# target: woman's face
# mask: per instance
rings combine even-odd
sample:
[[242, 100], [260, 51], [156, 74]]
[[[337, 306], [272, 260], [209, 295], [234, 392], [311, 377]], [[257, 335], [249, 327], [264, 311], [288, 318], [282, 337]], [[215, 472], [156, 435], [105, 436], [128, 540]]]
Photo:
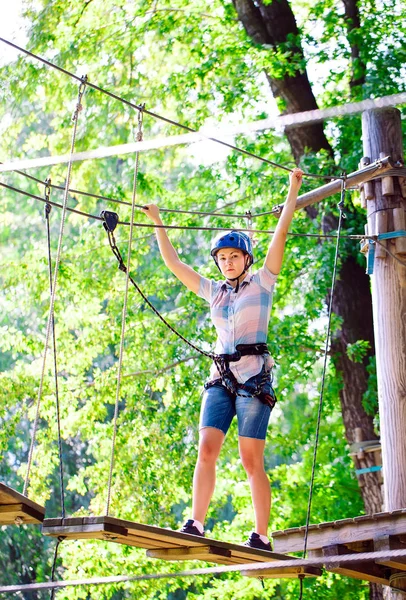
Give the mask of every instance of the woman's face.
[[231, 248], [222, 248], [216, 255], [219, 268], [220, 268], [221, 272], [226, 278], [231, 279], [238, 277], [241, 275], [245, 268], [245, 264], [246, 258], [245, 254], [242, 250]]

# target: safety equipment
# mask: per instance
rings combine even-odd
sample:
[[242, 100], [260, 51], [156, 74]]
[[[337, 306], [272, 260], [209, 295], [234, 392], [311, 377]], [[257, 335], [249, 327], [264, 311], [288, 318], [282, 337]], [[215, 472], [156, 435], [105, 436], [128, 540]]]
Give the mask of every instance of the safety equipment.
[[228, 278], [228, 281], [238, 281], [234, 291], [237, 294], [239, 290], [240, 284], [239, 278], [244, 274], [245, 274], [254, 261], [253, 257], [252, 244], [251, 240], [248, 235], [243, 232], [232, 231], [230, 232], [219, 236], [212, 242], [211, 254], [220, 272], [221, 270], [217, 258], [218, 251], [223, 248], [234, 248], [239, 249], [245, 253], [245, 263], [242, 271], [236, 278]]
[[246, 233], [237, 231], [233, 231], [220, 235], [212, 242], [211, 255], [215, 261], [218, 267], [218, 262], [216, 257], [219, 250], [223, 248], [233, 248], [240, 249], [249, 256], [249, 261], [247, 261], [246, 270], [253, 264], [254, 260], [251, 240]]

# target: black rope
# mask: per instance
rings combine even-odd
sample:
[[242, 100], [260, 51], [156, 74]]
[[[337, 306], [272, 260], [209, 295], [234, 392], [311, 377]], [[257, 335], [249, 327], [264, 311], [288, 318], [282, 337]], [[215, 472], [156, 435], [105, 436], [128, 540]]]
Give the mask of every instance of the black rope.
[[[137, 110], [142, 111], [146, 114], [158, 120], [162, 121], [180, 128], [191, 133], [202, 133], [197, 130], [156, 113], [147, 110], [141, 105], [137, 105], [88, 81], [87, 86]], [[253, 153], [226, 142], [210, 136], [203, 136], [208, 140], [212, 141], [245, 155], [277, 168], [292, 172], [291, 168], [285, 166], [259, 156]], [[81, 78], [67, 70], [29, 51], [1, 37], [0, 41], [18, 50], [50, 67], [55, 69], [63, 73], [68, 76], [81, 82]], [[334, 180], [339, 177], [308, 173], [306, 171], [305, 176], [327, 180]]]
[[[58, 538], [55, 548], [53, 562], [51, 572], [51, 581], [54, 582], [55, 580], [55, 574], [57, 561], [59, 546], [63, 538]], [[54, 600], [55, 595], [56, 591], [56, 588], [51, 588], [50, 600]]]
[[[158, 225], [147, 223], [134, 223], [135, 226], [143, 228], [154, 228], [159, 227], [167, 229], [201, 231], [229, 231], [230, 227], [214, 227], [192, 226], [168, 225]], [[47, 202], [41, 197], [15, 187], [11, 186], [0, 181], [0, 186], [25, 196], [41, 202]], [[288, 235], [294, 237], [304, 237], [322, 239], [336, 239], [336, 235], [313, 233], [315, 234], [288, 232]], [[89, 213], [68, 207], [65, 207], [67, 211], [95, 220], [103, 222], [103, 218]], [[238, 231], [250, 233], [267, 234], [273, 234], [274, 230], [266, 230], [246, 228], [233, 228], [234, 231]], [[341, 236], [341, 239], [350, 239], [355, 240], [370, 239], [374, 239], [374, 236], [356, 235], [349, 235]], [[49, 204], [58, 208], [64, 208], [61, 204], [49, 200]], [[129, 226], [131, 222], [123, 221], [118, 221], [119, 225]]]
[[[177, 336], [190, 347], [202, 355], [214, 360], [218, 357], [215, 354], [207, 352], [199, 348], [188, 340], [173, 327], [160, 313], [150, 301], [134, 280], [130, 274], [129, 279], [137, 291], [152, 310], [167, 327]], [[127, 274], [127, 269], [120, 252], [116, 244], [113, 232], [111, 231], [105, 226], [108, 236], [109, 243], [113, 253], [118, 261], [120, 270]]]
[[[62, 452], [61, 430], [60, 417], [59, 388], [58, 380], [57, 357], [56, 343], [55, 322], [54, 315], [52, 315], [52, 319], [51, 326], [52, 330], [53, 348], [54, 377], [55, 381], [55, 395], [56, 409], [57, 425], [58, 443], [59, 465], [60, 490], [61, 510], [61, 514], [62, 518], [65, 518], [64, 485], [63, 461]], [[50, 181], [48, 178], [45, 183], [45, 198], [47, 202], [45, 206], [45, 216], [47, 232], [48, 264], [50, 293], [52, 297], [52, 283], [53, 279], [52, 268], [51, 245], [50, 234], [50, 222], [49, 218], [52, 207], [48, 202], [50, 197]]]
[[337, 269], [340, 237], [341, 233], [342, 221], [345, 217], [344, 211], [345, 189], [345, 182], [342, 180], [341, 198], [338, 205], [339, 211], [339, 217], [336, 246], [332, 279], [331, 289], [328, 312], [328, 324], [325, 345], [323, 370], [318, 409], [316, 431], [313, 455], [313, 459], [311, 476], [307, 512], [304, 539], [303, 554], [303, 558], [306, 558], [309, 527], [315, 475], [316, 463], [320, 429], [324, 389], [325, 384], [327, 363], [329, 339], [330, 339], [331, 324], [332, 306], [337, 273]]

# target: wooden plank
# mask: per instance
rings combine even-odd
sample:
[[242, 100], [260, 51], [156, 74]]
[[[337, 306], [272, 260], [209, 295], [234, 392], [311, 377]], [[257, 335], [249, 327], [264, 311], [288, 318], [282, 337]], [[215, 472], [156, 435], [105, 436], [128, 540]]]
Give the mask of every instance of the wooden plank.
[[[389, 570], [373, 562], [357, 561], [356, 558], [357, 553], [354, 551], [354, 562], [346, 562], [341, 565], [338, 563], [333, 563], [330, 567], [327, 561], [324, 568], [327, 570], [342, 575], [357, 579], [365, 580], [384, 585], [388, 585], [390, 572]], [[345, 546], [340, 544], [337, 544], [322, 548], [324, 557], [337, 557], [341, 555], [347, 555], [353, 553]]]
[[45, 512], [45, 508], [38, 504], [28, 499], [27, 497], [2, 483], [0, 483], [0, 525], [27, 524], [35, 524], [40, 523], [44, 520]]
[[[397, 536], [406, 534], [406, 510], [402, 509], [392, 512], [381, 513], [322, 524], [322, 528], [309, 527], [308, 550], [316, 549], [335, 544], [344, 544], [350, 547], [364, 541], [372, 540], [381, 535], [393, 535]], [[282, 533], [278, 531], [272, 533], [275, 551], [284, 553], [302, 551], [304, 540], [305, 528], [293, 528]]]
[[316, 577], [321, 575], [323, 571], [319, 568], [313, 567], [279, 567], [281, 568], [269, 570], [262, 569], [246, 571], [242, 570], [241, 574], [248, 577], [267, 578], [296, 578], [300, 575], [307, 577]]
[[172, 561], [175, 560], [204, 560], [208, 562], [212, 562], [228, 564], [229, 562], [227, 559], [231, 557], [231, 551], [221, 548], [215, 548], [206, 544], [206, 546], [174, 548], [164, 548], [147, 550], [146, 554], [148, 557]]
[[[189, 557], [191, 548], [203, 549], [209, 545], [211, 549], [210, 559], [213, 563], [227, 560], [227, 564], [236, 564], [256, 562], [264, 562], [272, 560], [283, 560], [292, 559], [283, 554], [250, 548], [243, 545], [229, 543], [179, 532], [168, 529], [132, 522], [108, 516], [98, 516], [96, 517], [86, 517], [59, 519], [46, 519], [43, 524], [43, 534], [55, 537], [63, 537], [67, 539], [93, 539], [106, 540], [147, 549], [166, 549], [171, 550], [175, 548], [185, 549]], [[215, 561], [216, 552], [219, 560]]]

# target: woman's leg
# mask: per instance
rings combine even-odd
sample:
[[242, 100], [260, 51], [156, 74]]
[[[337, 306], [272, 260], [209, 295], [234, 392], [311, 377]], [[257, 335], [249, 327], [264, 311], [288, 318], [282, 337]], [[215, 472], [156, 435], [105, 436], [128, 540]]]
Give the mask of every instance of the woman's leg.
[[264, 468], [264, 454], [265, 440], [239, 436], [239, 450], [242, 463], [247, 474], [250, 486], [253, 506], [255, 515], [255, 529], [256, 533], [267, 536], [271, 504], [271, 493], [269, 481]]
[[194, 472], [193, 487], [192, 518], [204, 523], [209, 504], [214, 491], [216, 474], [216, 462], [220, 452], [225, 436], [222, 430], [212, 427], [204, 427], [200, 432], [198, 457]]

